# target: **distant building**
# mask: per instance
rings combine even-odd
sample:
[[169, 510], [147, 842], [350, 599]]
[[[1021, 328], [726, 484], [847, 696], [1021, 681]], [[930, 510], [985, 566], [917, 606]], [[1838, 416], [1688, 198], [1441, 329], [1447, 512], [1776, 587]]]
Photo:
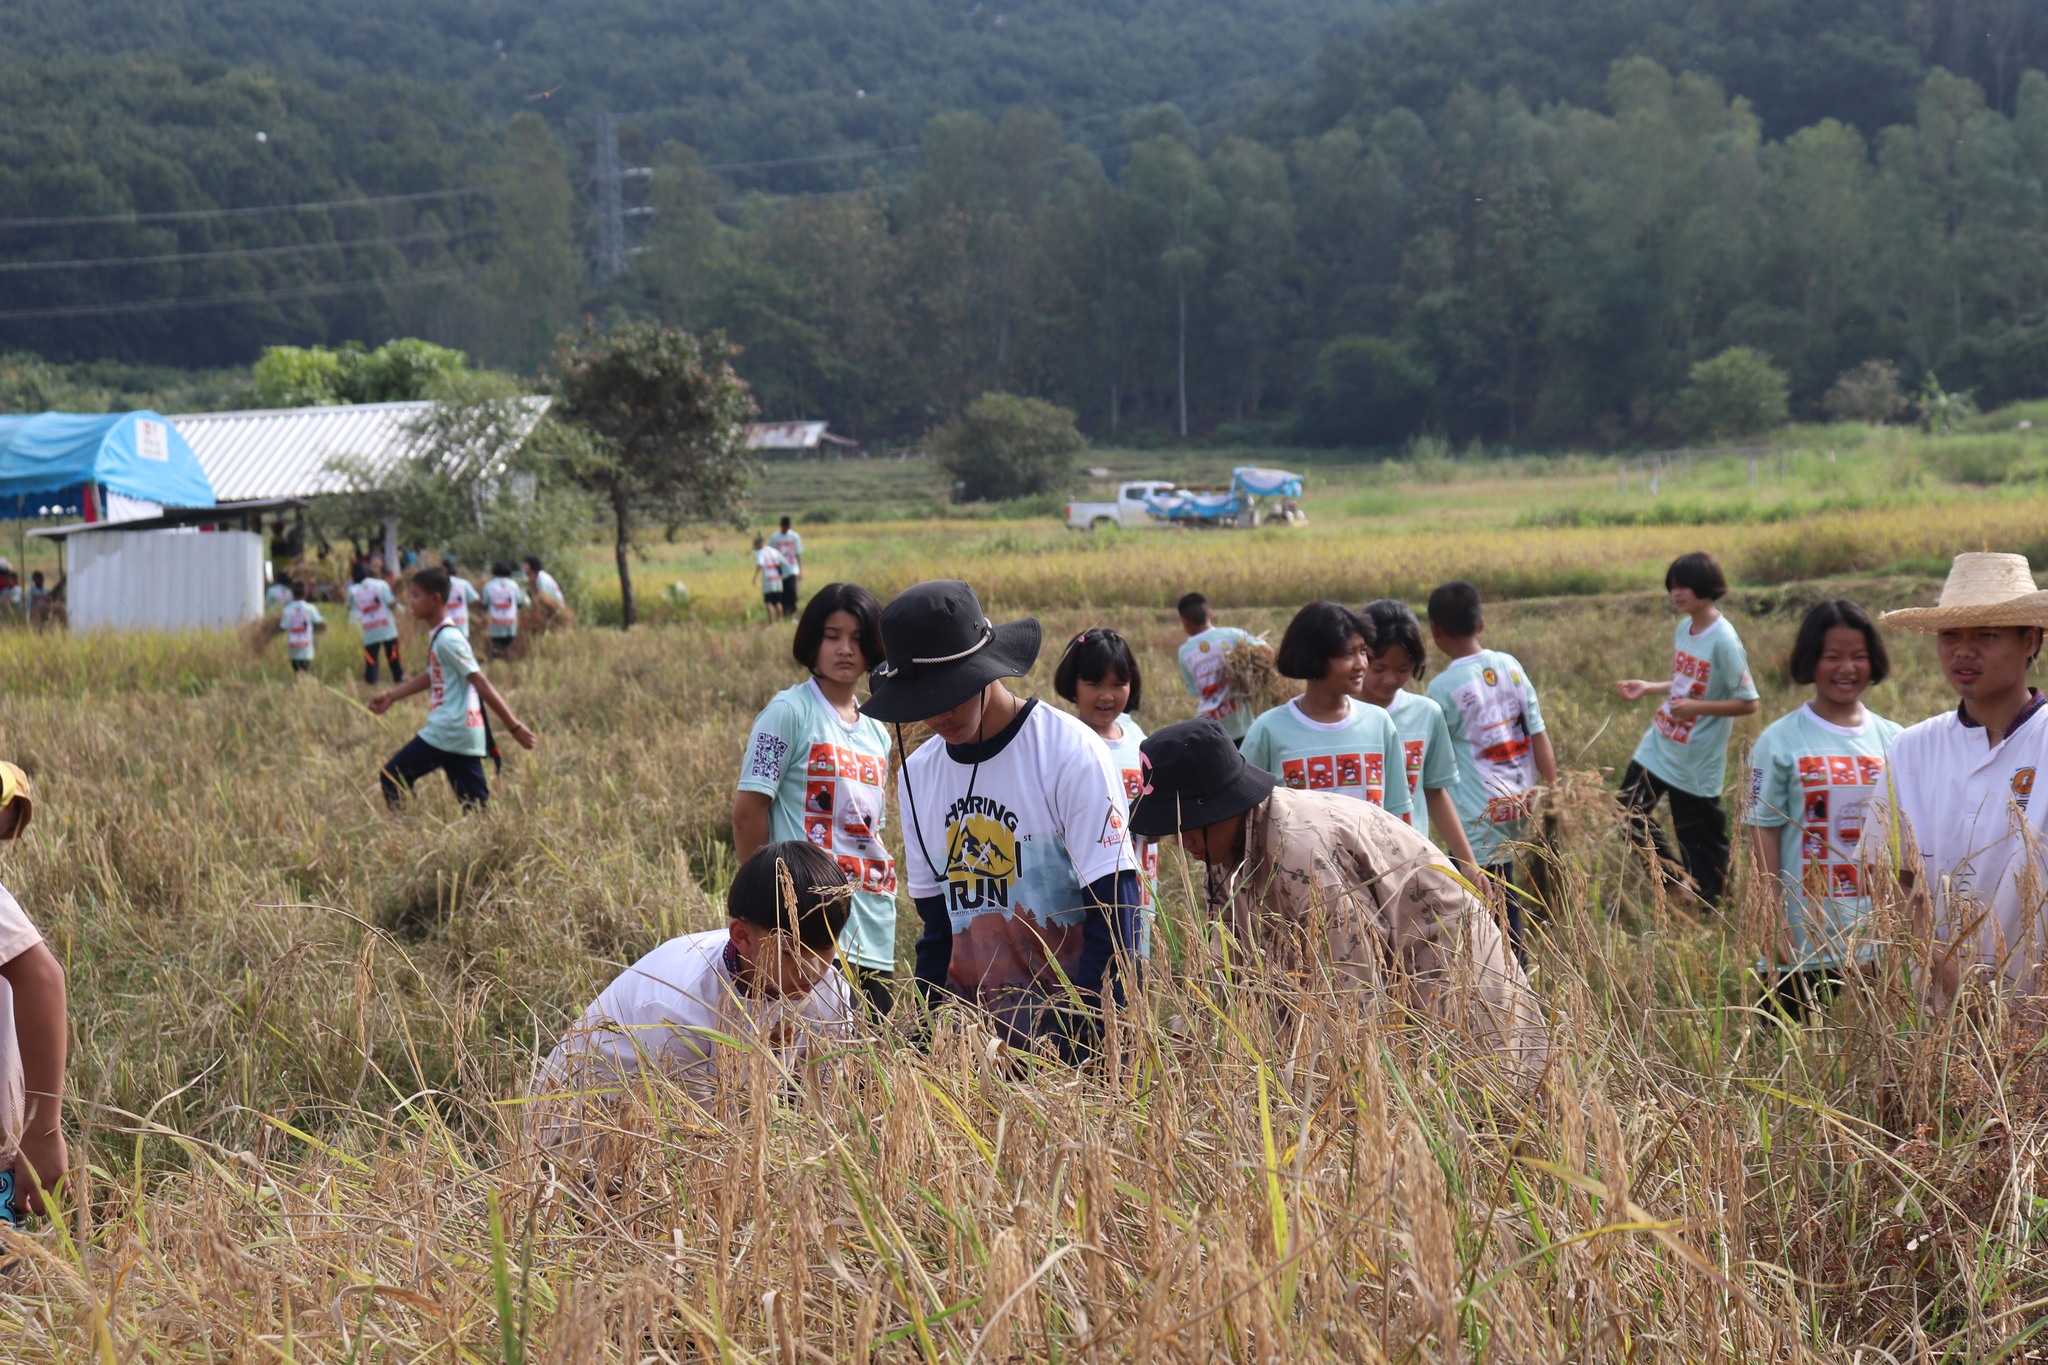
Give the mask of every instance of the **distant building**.
[[796, 421], [750, 424], [745, 435], [748, 451], [767, 457], [786, 456], [798, 458], [820, 458], [827, 454], [839, 459], [850, 454], [865, 454], [859, 441], [831, 433], [827, 421]]

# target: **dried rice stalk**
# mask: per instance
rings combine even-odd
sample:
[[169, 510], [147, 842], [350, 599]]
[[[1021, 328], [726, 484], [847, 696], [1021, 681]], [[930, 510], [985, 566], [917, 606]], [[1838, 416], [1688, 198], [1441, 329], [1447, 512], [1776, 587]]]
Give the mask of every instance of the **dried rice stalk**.
[[1275, 666], [1275, 652], [1272, 646], [1262, 641], [1250, 641], [1233, 648], [1225, 657], [1224, 678], [1233, 696], [1238, 698], [1256, 715], [1285, 703], [1301, 693], [1302, 687], [1299, 681], [1282, 677]]
[[272, 642], [282, 634], [277, 619], [272, 615], [245, 622], [240, 631], [242, 642], [252, 657], [265, 657]]

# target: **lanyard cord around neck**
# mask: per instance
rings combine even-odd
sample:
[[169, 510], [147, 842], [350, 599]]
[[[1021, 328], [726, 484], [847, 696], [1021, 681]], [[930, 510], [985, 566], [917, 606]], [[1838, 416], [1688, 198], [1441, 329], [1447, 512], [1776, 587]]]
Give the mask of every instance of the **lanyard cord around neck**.
[[[915, 806], [914, 787], [908, 766], [909, 756], [904, 742], [901, 722], [895, 722], [894, 728], [901, 767], [901, 785], [910, 822], [918, 849], [934, 879], [943, 888], [946, 878], [931, 858], [923, 836]], [[977, 739], [977, 757], [970, 768], [970, 778], [963, 802], [971, 804], [976, 788], [980, 763], [979, 745], [986, 740]], [[956, 850], [951, 834], [947, 838], [948, 868], [952, 863]], [[986, 700], [984, 696], [981, 716], [977, 724], [978, 737], [986, 715]]]

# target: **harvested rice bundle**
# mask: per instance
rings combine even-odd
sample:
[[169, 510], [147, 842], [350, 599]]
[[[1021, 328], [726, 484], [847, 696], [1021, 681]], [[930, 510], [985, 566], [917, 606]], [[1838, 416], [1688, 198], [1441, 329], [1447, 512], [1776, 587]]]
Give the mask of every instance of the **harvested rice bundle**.
[[1224, 679], [1232, 695], [1240, 700], [1256, 715], [1285, 703], [1301, 693], [1302, 685], [1299, 681], [1283, 677], [1276, 668], [1274, 648], [1265, 642], [1255, 640], [1239, 644], [1225, 656]]

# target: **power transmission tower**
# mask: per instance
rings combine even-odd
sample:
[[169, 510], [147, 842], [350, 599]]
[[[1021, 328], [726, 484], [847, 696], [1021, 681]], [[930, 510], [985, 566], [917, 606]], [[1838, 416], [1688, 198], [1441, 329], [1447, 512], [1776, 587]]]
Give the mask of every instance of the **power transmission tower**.
[[600, 283], [624, 271], [626, 267], [622, 174], [619, 162], [617, 120], [612, 114], [598, 115], [596, 150], [596, 177], [598, 196], [598, 238], [595, 274]]

